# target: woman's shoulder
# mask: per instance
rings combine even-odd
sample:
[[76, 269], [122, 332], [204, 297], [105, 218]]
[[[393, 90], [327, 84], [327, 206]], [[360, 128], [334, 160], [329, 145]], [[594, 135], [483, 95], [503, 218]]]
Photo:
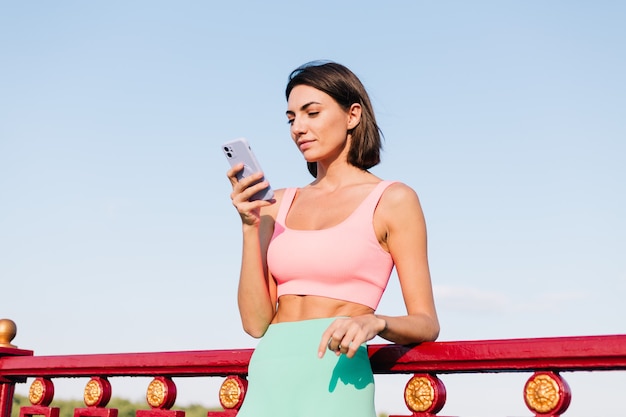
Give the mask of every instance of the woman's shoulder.
[[391, 233], [406, 236], [422, 228], [418, 225], [425, 223], [422, 210], [417, 194], [413, 188], [402, 182], [396, 181], [387, 186], [380, 200], [375, 212], [375, 221], [386, 241]]
[[385, 211], [391, 211], [420, 207], [419, 198], [415, 190], [408, 185], [400, 181], [385, 181], [390, 183], [385, 190], [382, 195], [378, 206]]
[[389, 184], [384, 191], [383, 196], [386, 199], [393, 201], [397, 200], [412, 199], [417, 197], [416, 191], [410, 186], [403, 182], [395, 180], [385, 180], [381, 181]]

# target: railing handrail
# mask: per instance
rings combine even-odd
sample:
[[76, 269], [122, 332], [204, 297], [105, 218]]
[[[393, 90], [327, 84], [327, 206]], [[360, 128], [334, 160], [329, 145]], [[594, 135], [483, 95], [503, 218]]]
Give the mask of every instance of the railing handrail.
[[[517, 372], [542, 370], [571, 371], [626, 370], [626, 335], [606, 335], [520, 339], [483, 340], [452, 342], [431, 342], [413, 346], [404, 346], [392, 344], [376, 344], [368, 346], [374, 374], [430, 372], [438, 374], [480, 372]], [[162, 352], [33, 356], [33, 351], [1, 348], [0, 357], [0, 380], [37, 377], [146, 376], [160, 375], [175, 377], [245, 375], [253, 349], [209, 350]]]
[[605, 335], [601, 336], [580, 336], [516, 339], [484, 340], [453, 342], [439, 342], [425, 343], [411, 348], [391, 344], [380, 349], [378, 345], [370, 346], [370, 356], [374, 373], [397, 373], [430, 372], [441, 374], [450, 373], [489, 372], [518, 372], [543, 370], [570, 371], [626, 370], [626, 335]]
[[[368, 347], [372, 368], [375, 374], [414, 374], [406, 385], [404, 394], [407, 406], [414, 415], [436, 416], [446, 402], [446, 387], [436, 374], [500, 372], [534, 372], [524, 387], [524, 400], [528, 408], [538, 416], [546, 415], [546, 411], [557, 417], [567, 410], [571, 399], [571, 389], [559, 373], [565, 371], [595, 371], [626, 370], [626, 334], [620, 335], [588, 336], [463, 341], [457, 342], [432, 342], [411, 346], [391, 344], [375, 344]], [[35, 356], [33, 351], [17, 349], [5, 340], [0, 348], [0, 417], [10, 417], [15, 384], [34, 377], [32, 392], [54, 392], [52, 378], [64, 378], [87, 377], [91, 379], [86, 386], [96, 385], [100, 387], [98, 400], [101, 409], [83, 415], [103, 416], [108, 399], [104, 393], [111, 390], [108, 376], [154, 377], [148, 388], [147, 399], [157, 392], [161, 394], [158, 406], [165, 409], [137, 411], [137, 417], [183, 417], [179, 410], [169, 410], [175, 399], [175, 385], [171, 377], [218, 376], [226, 377], [220, 389], [220, 402], [225, 409], [219, 412], [208, 412], [207, 416], [234, 416], [245, 395], [245, 378], [253, 349], [206, 350], [163, 352], [91, 354]], [[51, 417], [52, 407], [21, 407], [20, 413], [26, 416], [43, 413]], [[226, 411], [226, 404], [236, 398], [234, 403]], [[47, 398], [43, 405], [50, 404], [53, 394]], [[233, 388], [238, 393], [232, 398]]]

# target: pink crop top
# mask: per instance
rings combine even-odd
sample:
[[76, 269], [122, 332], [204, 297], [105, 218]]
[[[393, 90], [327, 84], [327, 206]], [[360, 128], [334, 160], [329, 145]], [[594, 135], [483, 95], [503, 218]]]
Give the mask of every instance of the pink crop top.
[[376, 309], [389, 280], [394, 264], [391, 255], [380, 246], [373, 228], [373, 214], [382, 194], [393, 181], [381, 181], [349, 217], [337, 225], [322, 230], [297, 230], [286, 227], [285, 220], [298, 189], [290, 188], [285, 190], [276, 218], [274, 232], [268, 248], [267, 259], [269, 269], [277, 284], [277, 295], [293, 294], [322, 296], [361, 304]]

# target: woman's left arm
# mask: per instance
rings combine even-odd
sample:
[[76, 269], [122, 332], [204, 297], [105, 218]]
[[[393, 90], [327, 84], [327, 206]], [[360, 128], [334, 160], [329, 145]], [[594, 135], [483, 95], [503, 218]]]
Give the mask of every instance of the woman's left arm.
[[334, 321], [323, 334], [318, 350], [318, 355], [322, 357], [327, 349], [352, 357], [360, 344], [369, 341], [378, 335], [385, 339], [397, 344], [410, 344], [436, 340], [439, 333], [439, 324], [435, 307], [428, 262], [426, 229], [424, 217], [418, 197], [411, 188], [401, 183], [390, 185], [383, 195], [374, 216], [374, 226], [382, 246], [390, 253], [394, 261], [408, 315], [398, 316], [386, 316], [374, 314], [367, 314]]
[[377, 226], [385, 235], [383, 240], [394, 261], [407, 311], [407, 316], [392, 317], [377, 315], [379, 319], [385, 320], [385, 327], [378, 335], [392, 342], [400, 344], [409, 344], [436, 340], [440, 329], [435, 306], [428, 261], [426, 224], [419, 199], [414, 190], [401, 182], [389, 187], [381, 199], [377, 212]]

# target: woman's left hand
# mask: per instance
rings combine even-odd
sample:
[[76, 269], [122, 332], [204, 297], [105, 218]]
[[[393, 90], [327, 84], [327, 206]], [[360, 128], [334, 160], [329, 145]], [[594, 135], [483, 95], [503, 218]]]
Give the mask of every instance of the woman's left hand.
[[372, 314], [367, 314], [353, 317], [341, 318], [336, 319], [326, 330], [322, 336], [318, 350], [318, 357], [323, 357], [327, 349], [333, 351], [336, 355], [345, 354], [348, 358], [352, 358], [361, 345], [377, 336], [386, 326], [386, 321]]

